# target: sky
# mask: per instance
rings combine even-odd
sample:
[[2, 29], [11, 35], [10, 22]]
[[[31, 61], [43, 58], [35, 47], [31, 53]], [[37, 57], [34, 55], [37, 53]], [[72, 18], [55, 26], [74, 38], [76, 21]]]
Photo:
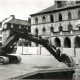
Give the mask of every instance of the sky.
[[25, 20], [27, 20], [30, 14], [33, 14], [44, 9], [53, 5], [54, 5], [54, 0], [0, 0], [0, 21], [4, 20], [4, 19], [9, 17], [11, 15], [15, 15], [15, 18]]

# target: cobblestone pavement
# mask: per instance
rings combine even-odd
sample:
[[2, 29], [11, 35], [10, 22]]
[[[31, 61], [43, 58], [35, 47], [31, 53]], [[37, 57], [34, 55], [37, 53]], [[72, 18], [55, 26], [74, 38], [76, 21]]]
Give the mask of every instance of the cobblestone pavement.
[[58, 62], [53, 56], [49, 56], [35, 55], [21, 55], [22, 59], [23, 60], [19, 63], [15, 64], [8, 64], [4, 65], [0, 64], [0, 80], [2, 78], [6, 79], [4, 78], [8, 79], [6, 78], [13, 78], [19, 76], [25, 75], [25, 74], [34, 72], [35, 71], [45, 69], [46, 70], [52, 68], [66, 68], [67, 66], [63, 63]]

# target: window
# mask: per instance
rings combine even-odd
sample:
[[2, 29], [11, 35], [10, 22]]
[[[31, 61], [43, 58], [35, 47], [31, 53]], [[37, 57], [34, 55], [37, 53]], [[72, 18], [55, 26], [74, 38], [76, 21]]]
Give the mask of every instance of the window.
[[80, 26], [79, 29], [80, 31]]
[[54, 31], [54, 29], [51, 25], [50, 31], [51, 30], [52, 33]]
[[80, 18], [80, 11], [78, 11], [78, 18]]
[[68, 26], [68, 31], [71, 31], [72, 29], [72, 25], [70, 23]]
[[80, 1], [76, 1], [76, 4], [80, 3]]
[[36, 27], [35, 32], [37, 35], [38, 33], [38, 29]]
[[2, 24], [0, 24], [0, 28], [2, 28]]
[[21, 25], [21, 28], [24, 29], [24, 27], [25, 26]]
[[53, 15], [50, 15], [50, 22], [54, 22], [54, 20]]
[[11, 28], [11, 24], [7, 24], [8, 28]]
[[44, 26], [43, 28], [43, 32], [46, 32], [46, 28]]
[[59, 31], [63, 31], [63, 27], [61, 26], [59, 26]]
[[62, 21], [62, 14], [59, 14], [59, 21]]
[[22, 26], [19, 26], [20, 30]]
[[4, 29], [7, 29], [7, 24], [4, 24]]
[[13, 24], [11, 24], [11, 28], [13, 28]]
[[46, 21], [45, 16], [43, 16], [42, 21], [44, 24]]
[[30, 26], [25, 28], [29, 28], [27, 29], [30, 33], [31, 31], [31, 27]]
[[76, 36], [75, 39], [74, 44], [75, 42], [75, 48], [80, 48], [80, 37], [78, 36]]
[[72, 18], [70, 11], [68, 14], [68, 20], [71, 20]]
[[0, 41], [2, 41], [2, 37], [0, 37]]
[[2, 33], [2, 31], [0, 31], [0, 36]]
[[62, 7], [62, 5], [61, 1], [57, 1], [57, 3], [58, 7]]
[[13, 24], [13, 28], [16, 29], [20, 28], [19, 27], [19, 25], [15, 24]]
[[69, 38], [67, 36], [64, 40], [64, 47], [66, 48], [70, 48], [71, 46], [71, 42]]
[[38, 18], [35, 18], [35, 24], [38, 24]]

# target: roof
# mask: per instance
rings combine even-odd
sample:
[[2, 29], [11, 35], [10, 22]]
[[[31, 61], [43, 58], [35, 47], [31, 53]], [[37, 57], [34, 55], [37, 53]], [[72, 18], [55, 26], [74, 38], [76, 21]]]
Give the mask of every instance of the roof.
[[57, 8], [56, 7], [55, 5], [54, 5], [50, 7], [40, 11], [37, 13], [41, 13], [51, 11]]
[[14, 19], [12, 19], [8, 22], [6, 23], [14, 24], [23, 25], [30, 26], [30, 24], [27, 20], [23, 20], [12, 18]]
[[77, 7], [79, 7], [80, 9], [80, 4], [74, 4], [74, 5], [62, 6], [64, 7], [57, 8], [57, 6], [55, 5], [52, 6], [43, 10], [38, 12], [34, 14], [29, 15], [32, 16], [45, 13], [49, 12], [53, 12], [61, 10], [71, 9]]
[[35, 15], [36, 14], [42, 13], [54, 10], [55, 9], [55, 5], [54, 5], [50, 7], [40, 11], [34, 14], [31, 14], [31, 16]]
[[4, 18], [6, 19], [2, 20], [2, 22], [3, 22], [9, 18]]

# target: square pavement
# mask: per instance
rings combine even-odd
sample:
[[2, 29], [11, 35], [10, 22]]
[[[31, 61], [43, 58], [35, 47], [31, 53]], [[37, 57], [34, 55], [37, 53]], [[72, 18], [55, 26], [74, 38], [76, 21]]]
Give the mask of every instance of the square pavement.
[[7, 65], [0, 64], [0, 79], [9, 79], [14, 78], [12, 79], [17, 78], [18, 78], [22, 76], [28, 76], [34, 74], [36, 73], [34, 72], [38, 72], [40, 70], [46, 70], [44, 71], [51, 69], [51, 70], [59, 68], [59, 69], [68, 68], [67, 65], [63, 64], [65, 63], [59, 62], [52, 56], [48, 56], [38, 55], [21, 55], [22, 59], [22, 61], [21, 62], [16, 64], [17, 63], [13, 64], [5, 64]]

